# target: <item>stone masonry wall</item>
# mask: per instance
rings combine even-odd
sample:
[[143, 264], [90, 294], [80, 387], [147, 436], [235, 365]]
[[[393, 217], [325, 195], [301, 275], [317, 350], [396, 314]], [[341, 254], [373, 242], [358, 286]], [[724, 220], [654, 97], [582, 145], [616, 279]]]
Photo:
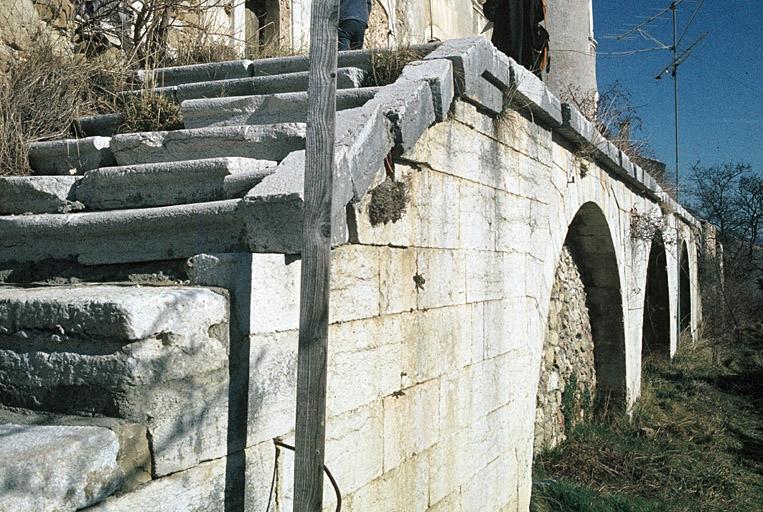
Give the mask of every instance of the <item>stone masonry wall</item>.
[[584, 285], [577, 266], [569, 249], [564, 246], [557, 269], [549, 306], [548, 323], [542, 356], [535, 423], [534, 452], [555, 447], [566, 439], [567, 429], [584, 420], [592, 407], [596, 385], [593, 341]]
[[[538, 384], [548, 389], [552, 376], [540, 380], [543, 346], [555, 346], [546, 368], [558, 368], [560, 394], [574, 372], [593, 389], [590, 332], [583, 318], [585, 294], [571, 258], [562, 251], [572, 220], [584, 206], [598, 210], [608, 227], [622, 290], [622, 323], [627, 374], [623, 376], [630, 404], [638, 395], [643, 291], [648, 252], [633, 252], [628, 231], [632, 209], [657, 212], [660, 207], [589, 161], [583, 174], [575, 150], [528, 117], [510, 109], [497, 120], [459, 99], [445, 122], [433, 126], [395, 164], [394, 179], [406, 185], [405, 211], [398, 221], [373, 225], [369, 216], [373, 193], [351, 206], [349, 243], [332, 251], [325, 463], [340, 486], [344, 512], [472, 512], [528, 510], [532, 485], [533, 441]], [[206, 505], [188, 510], [223, 511], [227, 484], [245, 476], [245, 511], [292, 511], [293, 452], [274, 446], [274, 437], [293, 445], [298, 334], [300, 259], [276, 254], [197, 255], [191, 261], [191, 284], [230, 288], [233, 316], [248, 345], [231, 336], [231, 347], [247, 347], [248, 421], [244, 461], [220, 458], [153, 481], [135, 491], [106, 500], [98, 512], [138, 510], [167, 496], [188, 496], [190, 487]], [[323, 510], [335, 510], [334, 490], [326, 482]], [[558, 336], [557, 346], [547, 342], [547, 322]], [[579, 334], [588, 341], [584, 354], [576, 352]], [[560, 399], [556, 392], [546, 408], [558, 410]], [[553, 288], [559, 260], [559, 285]]]
[[49, 37], [55, 42], [60, 41], [63, 48], [67, 46], [62, 37], [71, 28], [70, 24], [74, 14], [74, 3], [69, 0], [0, 0], [0, 73], [6, 72], [14, 61], [24, 54], [30, 47], [34, 39], [42, 36]]

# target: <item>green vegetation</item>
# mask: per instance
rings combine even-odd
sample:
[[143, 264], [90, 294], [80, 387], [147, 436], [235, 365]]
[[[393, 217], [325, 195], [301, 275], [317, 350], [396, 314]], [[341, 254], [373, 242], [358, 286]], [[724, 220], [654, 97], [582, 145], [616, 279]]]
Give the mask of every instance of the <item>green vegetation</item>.
[[623, 417], [610, 419], [605, 422], [579, 424], [560, 447], [536, 456], [531, 512], [649, 512], [653, 511], [698, 512], [763, 511], [763, 330], [746, 329], [738, 342], [724, 343], [703, 341], [680, 351], [673, 361], [646, 360], [641, 398], [635, 407], [631, 421]]

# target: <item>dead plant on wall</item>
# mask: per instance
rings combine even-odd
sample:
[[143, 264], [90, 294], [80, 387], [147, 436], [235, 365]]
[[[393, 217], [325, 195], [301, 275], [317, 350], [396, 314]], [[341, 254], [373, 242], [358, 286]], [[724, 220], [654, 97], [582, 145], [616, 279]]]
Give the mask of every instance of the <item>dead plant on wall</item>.
[[[661, 188], [671, 197], [675, 197], [675, 184], [667, 178], [665, 164], [655, 159], [651, 148], [646, 140], [637, 136], [644, 127], [637, 108], [633, 103], [629, 92], [618, 82], [615, 82], [598, 94], [594, 92], [586, 92], [577, 87], [569, 86], [561, 96], [560, 100], [574, 106], [594, 125], [601, 136], [601, 142], [608, 140], [627, 155], [632, 161], [641, 167], [660, 184]], [[593, 154], [586, 154], [581, 157], [589, 161], [593, 158]], [[589, 153], [596, 152], [594, 147]]]
[[651, 243], [658, 235], [662, 237], [663, 243], [667, 246], [676, 244], [676, 234], [674, 230], [669, 228], [666, 217], [661, 213], [655, 213], [643, 212], [634, 207], [630, 212], [630, 236], [632, 240]]

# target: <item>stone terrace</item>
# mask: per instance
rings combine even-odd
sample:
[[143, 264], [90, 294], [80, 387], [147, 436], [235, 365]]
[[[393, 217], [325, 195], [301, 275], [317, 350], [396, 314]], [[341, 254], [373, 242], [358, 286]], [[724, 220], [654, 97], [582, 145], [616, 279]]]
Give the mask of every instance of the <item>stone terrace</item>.
[[[184, 130], [114, 135], [115, 116], [81, 119], [84, 138], [34, 144], [30, 156], [34, 176], [0, 179], [0, 449], [0, 510], [189, 511], [290, 511], [293, 455], [272, 440], [293, 441], [304, 161], [307, 58], [295, 57], [163, 69], [148, 78], [182, 106]], [[662, 219], [680, 238], [664, 248], [672, 262], [682, 260], [690, 271], [679, 276], [678, 265], [666, 265], [669, 351], [676, 351], [678, 306], [675, 291], [686, 282], [691, 293], [690, 330], [695, 331], [702, 316], [696, 298], [697, 222], [646, 173], [600, 134], [574, 107], [560, 103], [538, 79], [479, 37], [420, 47], [424, 57], [407, 65], [393, 85], [362, 87], [373, 63], [367, 50], [340, 53], [336, 154], [326, 463], [341, 486], [343, 511], [447, 511], [528, 510], [537, 390], [553, 283], [562, 250], [569, 250], [578, 267], [589, 316], [598, 389], [630, 406], [639, 396], [644, 300], [651, 241], [635, 239], [631, 230], [634, 211]], [[382, 183], [404, 183], [406, 195], [400, 220], [372, 225], [368, 210], [384, 206]], [[334, 510], [334, 492], [327, 486], [325, 509]]]

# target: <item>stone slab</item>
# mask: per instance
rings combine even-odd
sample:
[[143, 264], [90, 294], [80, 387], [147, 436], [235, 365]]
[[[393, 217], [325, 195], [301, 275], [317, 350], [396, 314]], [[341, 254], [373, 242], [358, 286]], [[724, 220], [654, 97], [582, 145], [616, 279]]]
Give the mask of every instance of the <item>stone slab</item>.
[[140, 511], [163, 512], [223, 512], [234, 510], [245, 512], [265, 512], [270, 504], [271, 511], [275, 512], [270, 502], [272, 474], [277, 461], [275, 447], [271, 440], [249, 448], [238, 456], [223, 458], [205, 462], [193, 468], [151, 481], [133, 492], [112, 497], [87, 510], [90, 512], [135, 512]]
[[395, 141], [395, 151], [399, 156], [412, 148], [427, 129], [434, 123], [436, 118], [431, 88], [426, 81], [411, 81], [401, 76], [394, 84], [382, 88], [373, 100], [374, 104], [380, 105], [384, 114], [392, 122]]
[[90, 210], [101, 210], [173, 205], [214, 201], [240, 197], [275, 169], [276, 162], [236, 157], [208, 159], [102, 168], [90, 171], [78, 182], [74, 196]]
[[[271, 76], [286, 73], [300, 72], [309, 70], [309, 59], [307, 55], [262, 59], [253, 62], [252, 76]], [[368, 72], [372, 69], [372, 56], [373, 50], [364, 49], [364, 50], [343, 51], [338, 53], [338, 68], [351, 67], [355, 67]], [[425, 54], [429, 53], [438, 47], [441, 43], [427, 43], [425, 44], [410, 45], [411, 50]]]
[[80, 139], [70, 139], [55, 141], [31, 143], [29, 151], [29, 159], [30, 165], [37, 175], [70, 175], [81, 174], [88, 170], [104, 166], [113, 165], [115, 161], [110, 148], [110, 139], [106, 137], [89, 137]]
[[154, 475], [162, 475], [188, 468], [204, 460], [227, 454], [228, 352], [228, 302], [226, 297], [209, 289], [185, 287], [124, 287], [97, 285], [80, 287], [72, 286], [3, 290], [2, 321], [8, 332], [0, 336], [0, 401], [11, 406], [68, 414], [110, 416], [146, 425], [151, 441]]
[[77, 132], [89, 137], [94, 136], [98, 136], [109, 137], [117, 133], [118, 129], [124, 123], [124, 115], [117, 113], [105, 114], [81, 117], [76, 120], [76, 124]]
[[75, 261], [88, 265], [170, 260], [189, 257], [202, 252], [227, 252], [247, 249], [246, 232], [254, 228], [239, 199], [230, 200], [152, 208], [69, 214], [12, 216], [0, 217], [0, 261], [7, 263], [38, 262], [46, 259]]
[[3, 510], [14, 511], [49, 510], [78, 510], [105, 499], [122, 485], [123, 475], [117, 460], [119, 445], [117, 437], [110, 429], [95, 427], [72, 427], [5, 424], [0, 426], [0, 459], [4, 461], [0, 468], [0, 487], [2, 494], [0, 501]]
[[127, 343], [140, 340], [166, 332], [187, 336], [203, 333], [204, 329], [225, 317], [225, 299], [217, 293], [203, 288], [144, 287], [103, 285], [27, 288], [0, 287], [0, 334], [6, 336], [19, 336], [22, 340], [27, 332], [46, 333], [52, 342], [65, 342], [68, 337], [101, 337], [116, 343]]
[[146, 83], [162, 87], [176, 86], [187, 83], [202, 82], [214, 80], [222, 80], [252, 76], [253, 68], [253, 61], [245, 60], [232, 61], [162, 68], [151, 71], [138, 71], [137, 75], [138, 81], [142, 84]]
[[452, 63], [446, 59], [436, 59], [425, 61], [415, 61], [409, 64], [403, 69], [402, 77], [408, 80], [413, 81], [423, 80], [427, 82], [431, 89], [434, 105], [436, 121], [440, 122], [446, 119], [455, 95], [453, 71]]
[[341, 112], [337, 114], [335, 152], [337, 175], [343, 181], [347, 175], [352, 183], [353, 201], [360, 201], [367, 191], [384, 179], [383, 161], [393, 147], [394, 143], [392, 122], [384, 115], [384, 107], [378, 102], [370, 102], [362, 107]]
[[538, 122], [549, 127], [554, 128], [561, 126], [563, 121], [561, 102], [537, 76], [510, 58], [506, 57], [510, 67], [511, 87], [509, 91], [511, 103], [517, 107], [528, 107]]
[[594, 125], [575, 107], [567, 103], [562, 103], [562, 125], [557, 129], [564, 137], [578, 144], [593, 144], [597, 136], [600, 137]]
[[151, 479], [151, 454], [149, 449], [146, 426], [116, 418], [77, 416], [38, 412], [25, 409], [7, 409], [0, 407], [0, 424], [11, 424], [29, 426], [98, 427], [110, 430], [116, 435], [119, 445], [117, 460], [123, 475], [123, 482], [119, 492], [129, 491]]
[[182, 130], [167, 132], [149, 132], [118, 135], [112, 139], [111, 144], [116, 162], [120, 165], [126, 165], [223, 157], [240, 157], [267, 160], [280, 161], [293, 151], [297, 151], [305, 148], [305, 125], [298, 123], [284, 123], [269, 125], [237, 126], [217, 127]]
[[[292, 254], [301, 253], [303, 245], [301, 228], [304, 218], [304, 176], [306, 155], [303, 150], [291, 154], [279, 164], [274, 173], [264, 179], [249, 191], [244, 198], [248, 212], [253, 218], [253, 222], [258, 226], [257, 230], [250, 233], [249, 244], [257, 252], [272, 252]], [[334, 178], [334, 195], [332, 199], [332, 245], [340, 245], [346, 242], [348, 237], [347, 217], [345, 207], [352, 197], [352, 185], [349, 175], [339, 174]]]
[[78, 178], [74, 176], [25, 176], [21, 177], [0, 177], [0, 215], [7, 215], [29, 213], [65, 213], [82, 209], [83, 206], [70, 199], [72, 189]]
[[485, 79], [485, 73], [492, 65], [497, 51], [486, 38], [480, 36], [455, 40], [448, 40], [427, 56], [424, 60], [449, 59], [452, 63], [457, 95], [494, 115], [499, 114], [503, 109], [503, 98], [502, 87]]
[[[250, 96], [186, 100], [181, 105], [184, 123], [187, 128], [197, 128], [218, 126], [251, 125], [302, 122], [306, 122], [308, 105], [307, 92], [293, 92]], [[338, 90], [336, 96], [337, 111], [360, 106], [373, 98], [378, 89], [373, 88]]]
[[[293, 73], [286, 73], [275, 75], [197, 83], [178, 86], [176, 96], [179, 102], [194, 99], [230, 96], [244, 96], [307, 91], [309, 71], [301, 71]], [[337, 70], [337, 89], [357, 88], [361, 87], [366, 77], [365, 70], [354, 68], [341, 68]]]

